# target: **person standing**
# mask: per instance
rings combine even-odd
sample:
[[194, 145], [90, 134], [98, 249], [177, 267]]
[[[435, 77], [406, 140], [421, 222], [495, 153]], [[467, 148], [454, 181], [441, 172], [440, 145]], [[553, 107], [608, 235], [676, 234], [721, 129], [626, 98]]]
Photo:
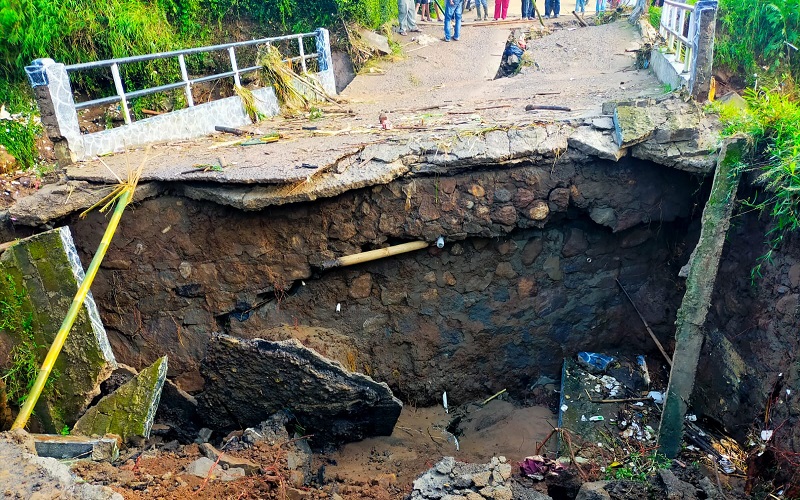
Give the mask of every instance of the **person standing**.
[[419, 0], [421, 7], [420, 20], [431, 22], [432, 20], [430, 14], [430, 0]]
[[585, 9], [587, 0], [576, 0], [576, 6], [575, 11], [581, 13], [581, 14], [585, 14]]
[[463, 11], [463, 4], [462, 0], [445, 0], [444, 41], [449, 42], [451, 39], [451, 33], [450, 29], [452, 20], [455, 20], [455, 25], [452, 39], [457, 42], [460, 38], [461, 22]]
[[[477, 13], [476, 21], [488, 20], [488, 13], [487, 0], [475, 0], [476, 9]], [[481, 5], [484, 13], [483, 18], [481, 18]]]
[[605, 11], [606, 7], [605, 0], [596, 0], [596, 13], [606, 12]]
[[415, 19], [416, 15], [414, 8], [414, 4], [413, 0], [398, 0], [398, 10], [399, 30], [399, 34], [404, 36], [407, 35], [408, 31], [417, 32], [421, 31], [417, 27]]
[[[522, 20], [534, 20], [534, 15], [533, 0], [522, 0]], [[576, 0], [579, 1], [581, 0]]]
[[495, 0], [494, 20], [497, 21], [501, 19], [504, 20], [506, 19], [510, 0]]

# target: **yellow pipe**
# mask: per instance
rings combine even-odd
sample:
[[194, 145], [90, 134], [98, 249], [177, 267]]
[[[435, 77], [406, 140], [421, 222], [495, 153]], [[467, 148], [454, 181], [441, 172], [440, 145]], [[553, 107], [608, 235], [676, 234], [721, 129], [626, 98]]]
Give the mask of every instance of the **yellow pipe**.
[[384, 248], [341, 257], [331, 261], [327, 261], [322, 264], [322, 269], [328, 269], [336, 267], [343, 267], [370, 261], [391, 256], [425, 248], [429, 246], [429, 243], [425, 241], [414, 241]]
[[27, 398], [13, 424], [11, 429], [21, 429], [25, 427], [40, 396], [71, 329], [89, 291], [90, 287], [104, 257], [126, 206], [130, 200], [135, 187], [130, 187], [122, 190], [108, 225], [97, 251], [88, 268], [85, 276], [72, 302], [65, 318], [54, 340], [42, 365], [35, 382]]

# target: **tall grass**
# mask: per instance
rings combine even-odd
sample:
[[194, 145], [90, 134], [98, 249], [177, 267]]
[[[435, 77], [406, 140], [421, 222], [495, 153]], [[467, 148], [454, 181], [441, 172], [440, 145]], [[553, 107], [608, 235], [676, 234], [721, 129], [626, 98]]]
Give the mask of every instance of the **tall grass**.
[[754, 75], [791, 73], [795, 79], [800, 78], [800, 54], [789, 45], [800, 46], [800, 0], [720, 0], [715, 49], [715, 64], [727, 68], [738, 75], [745, 75], [752, 83]]
[[724, 134], [728, 135], [738, 132], [745, 132], [753, 138], [756, 152], [754, 159], [745, 167], [757, 173], [757, 183], [763, 187], [765, 195], [744, 203], [754, 208], [768, 210], [773, 218], [773, 223], [767, 234], [768, 251], [760, 257], [753, 271], [754, 277], [759, 276], [763, 264], [771, 262], [773, 253], [778, 249], [787, 234], [800, 228], [800, 104], [797, 93], [789, 79], [781, 88], [756, 90], [749, 89], [743, 94], [748, 104], [746, 111], [730, 107], [721, 109], [721, 118], [725, 126]]

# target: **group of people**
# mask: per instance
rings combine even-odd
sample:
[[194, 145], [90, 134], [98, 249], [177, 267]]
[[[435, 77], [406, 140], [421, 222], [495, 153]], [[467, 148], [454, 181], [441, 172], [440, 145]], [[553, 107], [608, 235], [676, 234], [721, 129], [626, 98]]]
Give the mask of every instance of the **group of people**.
[[[445, 4], [443, 14], [437, 0], [398, 0], [398, 14], [400, 26], [399, 35], [406, 35], [410, 32], [420, 32], [416, 24], [416, 16], [419, 11], [421, 20], [432, 21], [430, 9], [432, 3], [437, 13], [437, 18], [444, 21], [444, 41], [448, 42], [452, 40], [456, 41], [460, 40], [461, 22], [464, 9], [470, 10], [473, 1], [477, 12], [477, 21], [488, 20], [488, 11], [487, 0], [440, 0]], [[494, 21], [505, 20], [507, 16], [510, 0], [494, 0]], [[560, 13], [560, 0], [545, 0], [544, 18], [558, 18]], [[536, 12], [534, 0], [522, 0], [522, 20], [534, 20]], [[585, 13], [587, 0], [576, 0], [576, 12]], [[596, 13], [604, 12], [606, 7], [606, 0], [596, 0]], [[481, 18], [481, 9], [484, 13]]]

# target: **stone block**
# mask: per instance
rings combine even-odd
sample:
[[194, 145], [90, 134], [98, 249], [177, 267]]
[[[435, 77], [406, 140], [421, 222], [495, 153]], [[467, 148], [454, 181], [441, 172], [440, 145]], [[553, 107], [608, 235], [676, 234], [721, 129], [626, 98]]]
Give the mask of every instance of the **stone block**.
[[[7, 303], [15, 303], [22, 318], [30, 316], [31, 324], [30, 332], [4, 330], [12, 337], [13, 346], [32, 341], [41, 346], [50, 347], [85, 275], [68, 227], [61, 227], [24, 239], [0, 255], [0, 276], [4, 277], [0, 285], [0, 298]], [[51, 390], [45, 390], [34, 409], [46, 432], [57, 433], [66, 425], [71, 426], [100, 390], [100, 383], [108, 377], [117, 365], [91, 292], [86, 297], [54, 368]], [[36, 364], [40, 365], [48, 351], [40, 348]]]
[[588, 126], [584, 126], [577, 129], [568, 139], [568, 145], [586, 154], [613, 161], [617, 161], [627, 154], [627, 150], [618, 146], [611, 134]]
[[576, 500], [610, 500], [611, 496], [604, 488], [608, 483], [607, 481], [597, 481], [591, 482], [583, 483], [576, 497]]
[[121, 386], [113, 393], [101, 399], [96, 406], [92, 407], [76, 422], [73, 432], [82, 435], [103, 435], [111, 433], [121, 436], [126, 441], [135, 436], [149, 437], [159, 403], [167, 371], [167, 356], [156, 361], [153, 365], [143, 370], [131, 380]]
[[217, 479], [223, 481], [231, 481], [245, 476], [244, 470], [239, 468], [234, 468], [226, 470], [212, 460], [206, 457], [202, 457], [186, 466], [185, 470], [186, 474], [193, 475], [202, 478], [208, 477], [212, 479]]
[[48, 457], [60, 460], [67, 459], [90, 459], [94, 461], [103, 461], [112, 462], [118, 459], [119, 455], [118, 441], [114, 438], [89, 438], [82, 436], [67, 435], [69, 436], [42, 434], [32, 434], [36, 451], [40, 457]]
[[237, 458], [227, 454], [223, 454], [220, 458], [221, 452], [208, 443], [203, 443], [199, 445], [200, 452], [206, 457], [216, 462], [222, 466], [227, 466], [228, 470], [232, 468], [243, 469], [246, 475], [255, 475], [262, 469], [259, 465], [247, 459]]
[[362, 373], [350, 373], [339, 363], [328, 359], [294, 339], [276, 342], [259, 339], [245, 339], [219, 334], [212, 337], [200, 369], [206, 381], [204, 392], [198, 396], [201, 414], [207, 422], [223, 431], [232, 430], [237, 426], [256, 426], [265, 416], [288, 408], [307, 432], [314, 435], [313, 442], [315, 446], [359, 440], [373, 435], [390, 435], [403, 406], [385, 383], [378, 383]]

